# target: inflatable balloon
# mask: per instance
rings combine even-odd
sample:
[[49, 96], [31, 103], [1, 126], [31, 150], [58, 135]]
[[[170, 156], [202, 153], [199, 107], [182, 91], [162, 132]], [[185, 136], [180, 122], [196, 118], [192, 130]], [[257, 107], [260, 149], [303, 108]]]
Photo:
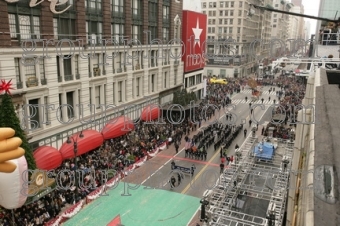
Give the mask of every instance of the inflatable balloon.
[[0, 128], [0, 172], [9, 173], [14, 172], [17, 166], [14, 163], [7, 161], [10, 160], [16, 159], [24, 155], [25, 151], [20, 146], [22, 143], [21, 139], [17, 137], [13, 137], [15, 133], [14, 129], [8, 128]]
[[17, 137], [12, 137], [15, 135], [15, 131], [10, 128], [0, 128], [0, 206], [1, 206], [7, 209], [13, 209], [21, 207], [25, 203], [27, 198], [28, 186], [23, 186], [25, 182], [23, 176], [27, 170], [27, 162], [24, 156], [25, 151], [19, 147], [22, 143], [21, 139]]

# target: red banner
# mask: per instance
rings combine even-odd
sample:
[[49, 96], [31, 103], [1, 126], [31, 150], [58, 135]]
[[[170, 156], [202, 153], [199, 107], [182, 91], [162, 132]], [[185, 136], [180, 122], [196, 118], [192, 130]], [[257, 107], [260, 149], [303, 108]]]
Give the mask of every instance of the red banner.
[[183, 55], [182, 60], [184, 63], [184, 72], [188, 72], [193, 71], [204, 68], [206, 61], [202, 53], [206, 53], [206, 48], [207, 42], [206, 44], [207, 24], [207, 15], [205, 14], [195, 12], [186, 10], [184, 10], [182, 15], [183, 19], [182, 32], [182, 40], [184, 44], [182, 51], [183, 51]]

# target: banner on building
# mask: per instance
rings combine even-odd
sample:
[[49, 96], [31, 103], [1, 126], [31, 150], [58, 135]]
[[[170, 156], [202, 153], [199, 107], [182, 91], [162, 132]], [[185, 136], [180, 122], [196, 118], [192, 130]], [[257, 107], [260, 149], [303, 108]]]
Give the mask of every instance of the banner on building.
[[204, 68], [206, 61], [202, 53], [206, 52], [206, 43], [207, 21], [207, 15], [201, 13], [185, 10], [184, 9], [182, 16], [183, 20], [182, 33], [182, 41], [184, 42], [183, 51], [182, 61], [184, 62], [184, 71], [185, 73], [197, 70]]

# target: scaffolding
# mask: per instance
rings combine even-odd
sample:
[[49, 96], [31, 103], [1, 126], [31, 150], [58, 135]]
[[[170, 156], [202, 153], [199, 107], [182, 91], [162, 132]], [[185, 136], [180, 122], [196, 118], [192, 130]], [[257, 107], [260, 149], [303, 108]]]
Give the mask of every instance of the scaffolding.
[[253, 133], [253, 136], [248, 137], [241, 147], [235, 151], [235, 162], [228, 167], [220, 177], [214, 188], [205, 198], [209, 203], [206, 208], [209, 219], [208, 225], [255, 226], [281, 226], [283, 222], [289, 182], [289, 175], [293, 154], [293, 141], [289, 140], [275, 139], [270, 139], [270, 143], [274, 144], [275, 149], [275, 153], [272, 159], [268, 160], [257, 159], [253, 153], [254, 148], [259, 142], [257, 137]]

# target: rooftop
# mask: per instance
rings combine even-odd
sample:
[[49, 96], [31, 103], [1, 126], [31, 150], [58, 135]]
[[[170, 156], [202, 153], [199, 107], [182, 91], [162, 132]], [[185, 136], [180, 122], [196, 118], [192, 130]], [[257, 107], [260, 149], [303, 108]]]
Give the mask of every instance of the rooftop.
[[314, 159], [315, 172], [319, 171], [322, 173], [314, 175], [314, 183], [321, 187], [321, 189], [316, 190], [314, 198], [314, 225], [324, 225], [326, 221], [328, 225], [340, 225], [340, 220], [339, 211], [340, 207], [339, 198], [340, 187], [338, 186], [340, 167], [340, 153], [338, 149], [340, 146], [340, 141], [339, 137], [340, 131], [340, 117], [339, 119], [340, 106], [339, 102], [340, 92], [339, 86], [340, 82], [340, 71], [328, 71], [324, 69], [320, 69], [320, 86], [316, 88], [316, 113], [315, 117], [317, 121], [315, 127], [315, 155]]

